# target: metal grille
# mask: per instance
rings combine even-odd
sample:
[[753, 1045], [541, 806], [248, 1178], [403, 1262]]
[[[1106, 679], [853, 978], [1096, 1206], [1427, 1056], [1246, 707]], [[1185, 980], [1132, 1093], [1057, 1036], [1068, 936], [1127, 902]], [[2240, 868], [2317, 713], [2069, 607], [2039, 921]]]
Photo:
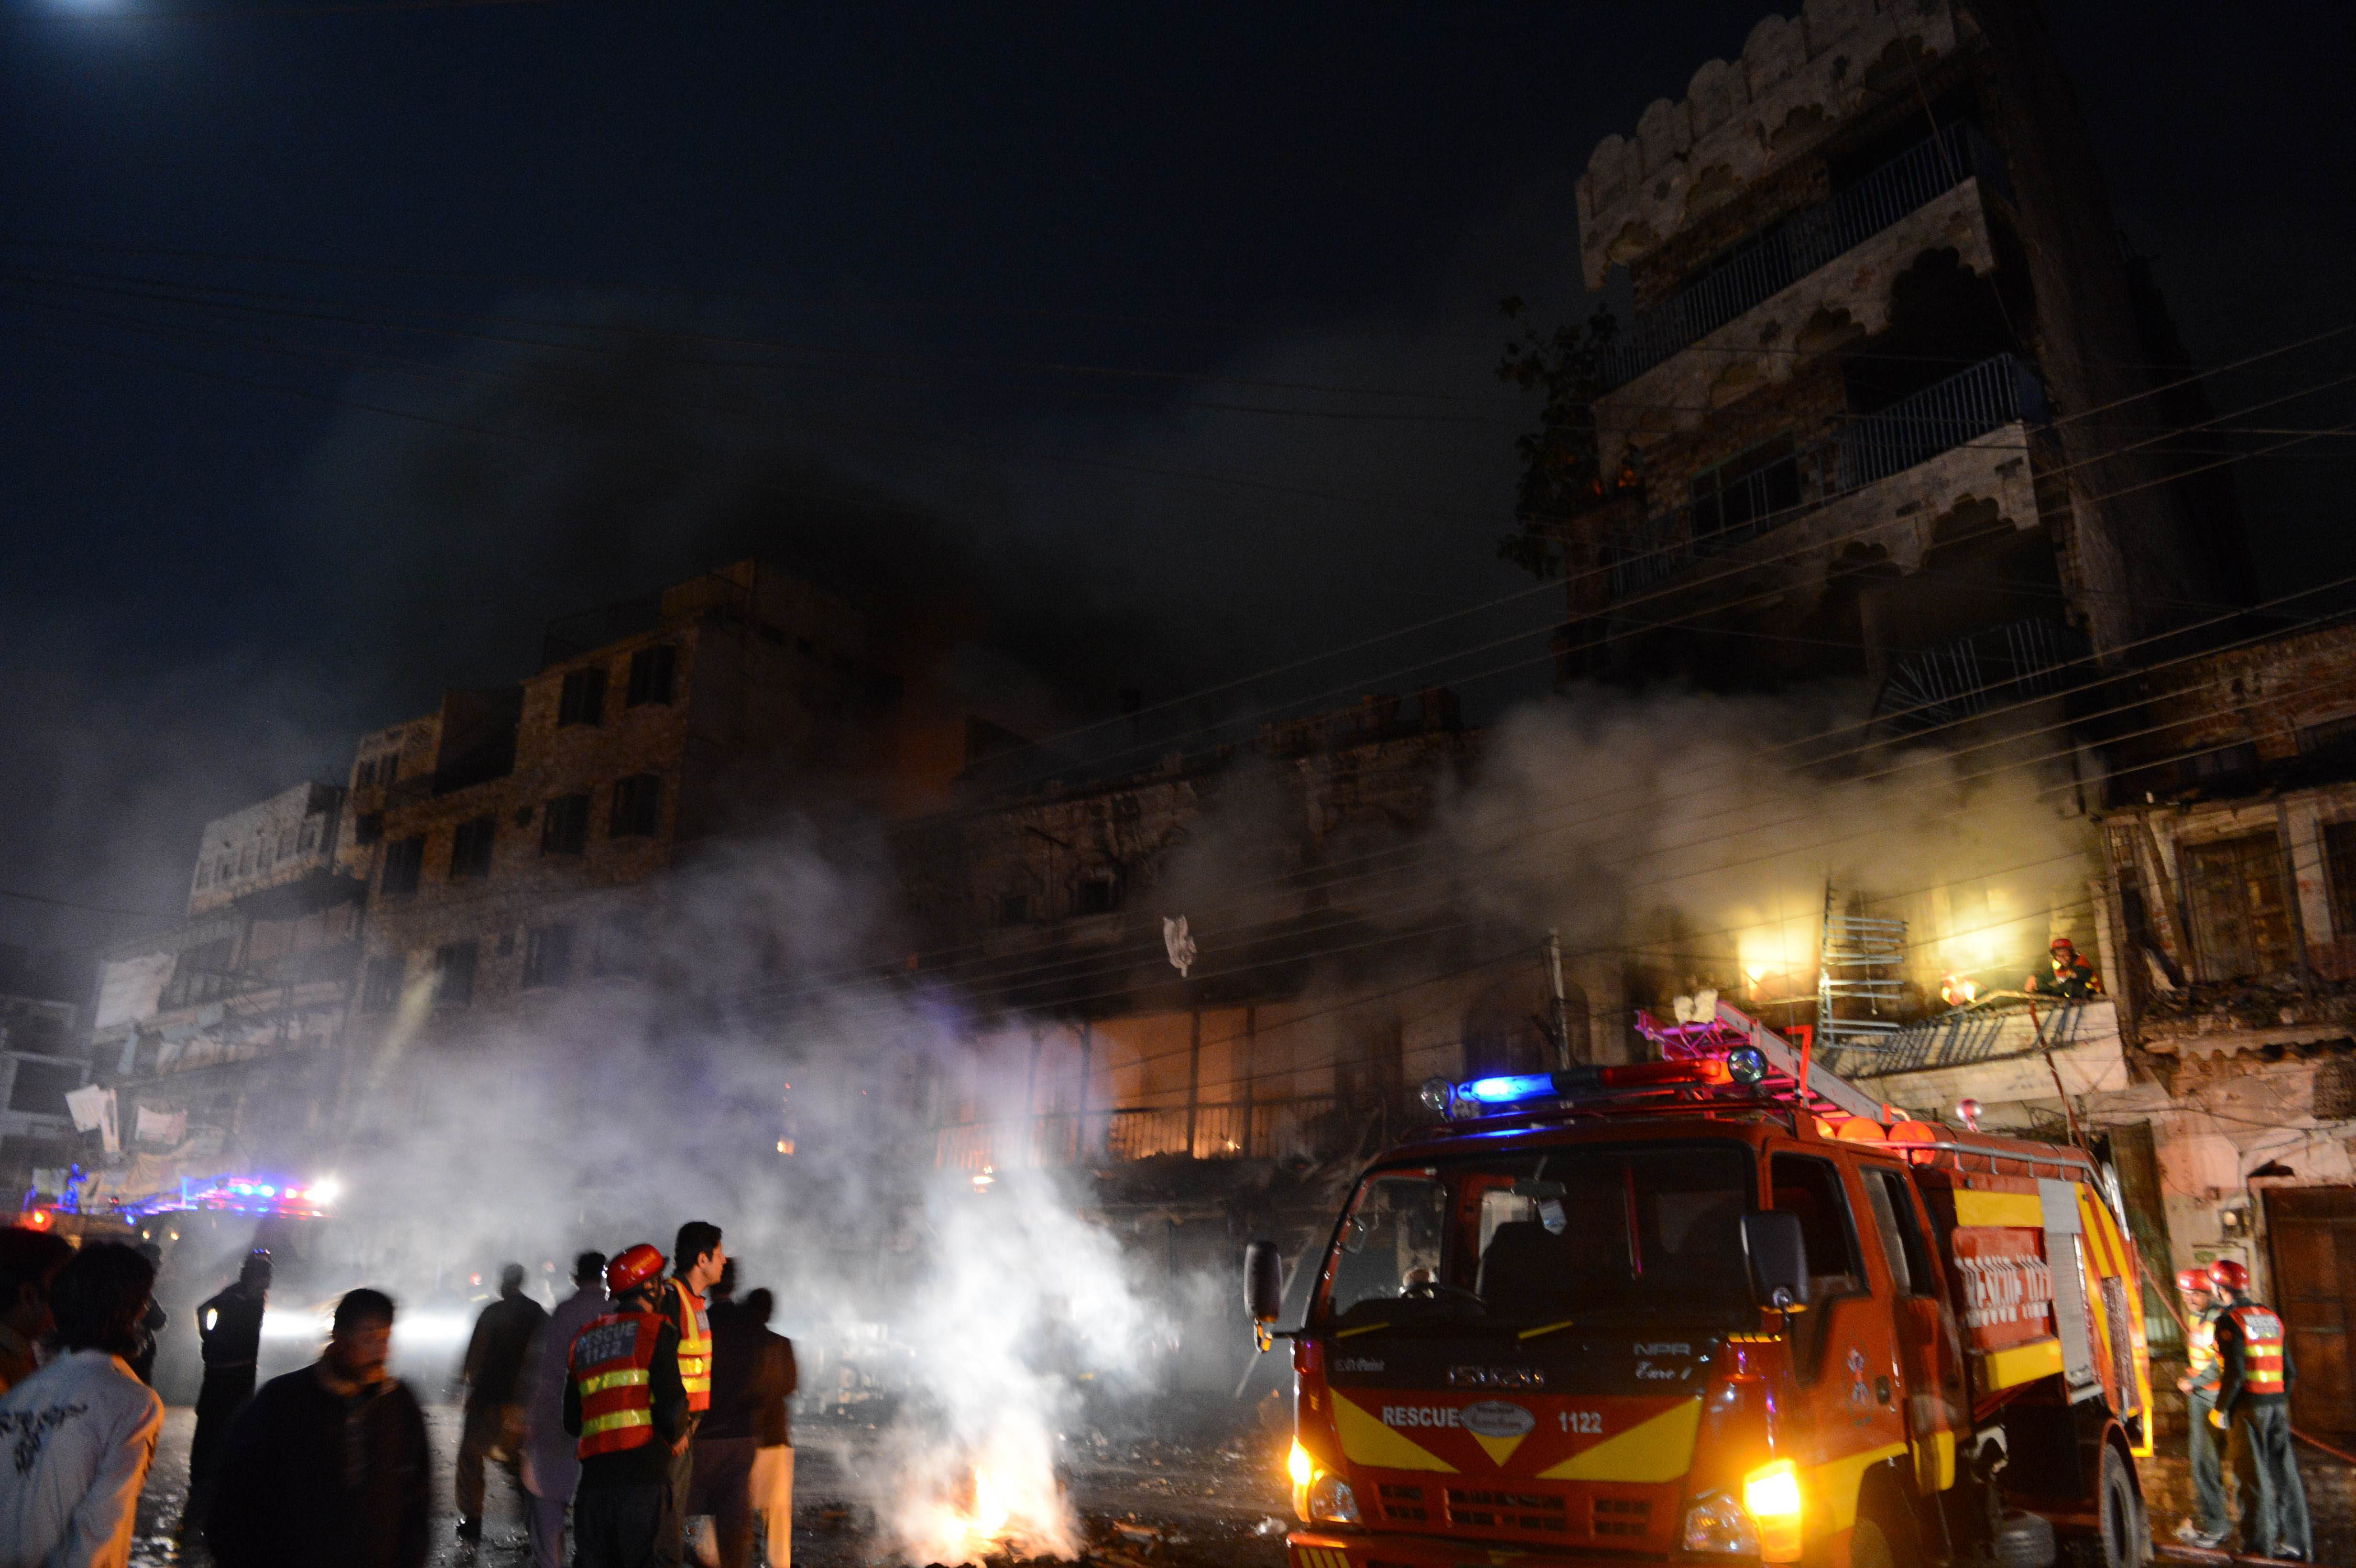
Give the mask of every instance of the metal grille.
[[1849, 1074], [1849, 1058], [1860, 1055], [1870, 1061], [1901, 1028], [1892, 1015], [1901, 1002], [1906, 926], [1902, 920], [1860, 917], [1839, 912], [1835, 890], [1827, 883], [1820, 950], [1817, 1041], [1834, 1072]]
[[1875, 702], [1875, 713], [1893, 731], [1908, 733], [1954, 723], [1981, 711], [1994, 702], [2023, 700], [2056, 693], [2064, 684], [2062, 671], [2084, 654], [2083, 637], [2060, 622], [2030, 618], [1997, 624], [1902, 657], [1896, 663]]
[[1838, 438], [1838, 487], [1844, 491], [1855, 489], [1902, 471], [2012, 421], [2041, 405], [2041, 392], [2026, 367], [2010, 354], [1991, 357], [1932, 385], [1876, 413], [1851, 421]]
[[1446, 1492], [1450, 1523], [1485, 1528], [1569, 1533], [1567, 1500], [1562, 1496], [1495, 1490], [1449, 1488]]

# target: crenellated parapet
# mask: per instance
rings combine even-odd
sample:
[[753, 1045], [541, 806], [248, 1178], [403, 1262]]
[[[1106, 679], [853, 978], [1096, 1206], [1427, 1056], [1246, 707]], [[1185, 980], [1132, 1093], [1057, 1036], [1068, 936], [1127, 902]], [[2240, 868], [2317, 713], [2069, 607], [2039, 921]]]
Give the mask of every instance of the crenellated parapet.
[[1769, 16], [1752, 28], [1738, 61], [1710, 60], [1695, 72], [1684, 101], [1657, 100], [1643, 112], [1633, 138], [1613, 133], [1598, 144], [1578, 186], [1583, 269], [1588, 288], [1600, 288], [1611, 264], [1634, 262], [1762, 177], [1804, 154], [1839, 125], [1898, 91], [1911, 91], [1912, 72], [1956, 49], [1959, 24], [1951, 0], [1807, 0], [1799, 16]]

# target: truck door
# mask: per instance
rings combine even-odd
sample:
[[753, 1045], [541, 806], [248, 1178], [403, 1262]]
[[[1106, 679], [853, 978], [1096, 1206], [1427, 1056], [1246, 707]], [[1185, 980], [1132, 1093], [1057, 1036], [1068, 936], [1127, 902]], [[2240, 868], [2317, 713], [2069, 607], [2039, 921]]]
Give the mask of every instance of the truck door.
[[1907, 1173], [1900, 1169], [1867, 1165], [1860, 1171], [1893, 1291], [1893, 1317], [1901, 1364], [1902, 1403], [1917, 1489], [1927, 1495], [1954, 1486], [1957, 1439], [1966, 1424], [1960, 1332], [1945, 1297], [1925, 1235], [1924, 1216]]
[[1804, 1491], [1826, 1504], [1822, 1528], [1829, 1533], [1846, 1532], [1855, 1522], [1860, 1485], [1870, 1466], [1908, 1454], [1895, 1336], [1889, 1303], [1875, 1296], [1863, 1262], [1847, 1185], [1836, 1161], [1815, 1156], [1777, 1153], [1769, 1160], [1773, 1208], [1794, 1212], [1800, 1219], [1810, 1276], [1808, 1310], [1796, 1317], [1794, 1362], [1807, 1383], [1817, 1437], [1816, 1455], [1803, 1480]]

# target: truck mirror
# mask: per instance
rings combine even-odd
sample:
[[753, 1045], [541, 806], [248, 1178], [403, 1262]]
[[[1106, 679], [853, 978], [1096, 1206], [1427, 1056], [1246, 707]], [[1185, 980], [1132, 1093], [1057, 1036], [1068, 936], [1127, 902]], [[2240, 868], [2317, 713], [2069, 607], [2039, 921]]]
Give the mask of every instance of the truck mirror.
[[1275, 1243], [1262, 1240], [1248, 1243], [1245, 1254], [1245, 1304], [1248, 1315], [1256, 1324], [1271, 1323], [1280, 1315], [1282, 1297], [1282, 1263]]
[[1799, 1217], [1788, 1211], [1761, 1211], [1743, 1214], [1740, 1224], [1742, 1244], [1755, 1296], [1762, 1304], [1780, 1309], [1806, 1305], [1808, 1282], [1804, 1242]]

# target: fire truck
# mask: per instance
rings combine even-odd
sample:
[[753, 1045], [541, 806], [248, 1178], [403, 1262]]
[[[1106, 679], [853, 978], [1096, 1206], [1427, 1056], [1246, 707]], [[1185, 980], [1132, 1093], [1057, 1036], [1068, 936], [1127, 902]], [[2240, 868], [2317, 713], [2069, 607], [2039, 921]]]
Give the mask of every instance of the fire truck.
[[1915, 1563], [2046, 1565], [2060, 1554], [2113, 1568], [2147, 1561], [2151, 1541], [2134, 1457], [2150, 1452], [2150, 1398], [2139, 1264], [2110, 1173], [2082, 1149], [1912, 1120], [1812, 1061], [1809, 1051], [1726, 1003], [1689, 1025], [1642, 1020], [1660, 1060], [1427, 1085], [1443, 1125], [1378, 1157], [1358, 1180], [1314, 1271], [1300, 1328], [1277, 1330], [1285, 1279], [1275, 1247], [1248, 1248], [1245, 1294], [1262, 1350], [1290, 1337], [1295, 1376], [1290, 1568], [1438, 1568], [1588, 1559], [1900, 1568]]

